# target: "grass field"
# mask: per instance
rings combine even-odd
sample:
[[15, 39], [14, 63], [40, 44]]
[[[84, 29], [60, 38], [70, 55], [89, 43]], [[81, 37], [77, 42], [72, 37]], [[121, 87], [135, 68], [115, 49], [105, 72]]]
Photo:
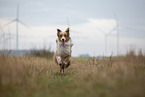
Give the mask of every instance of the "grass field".
[[0, 97], [145, 97], [145, 57], [141, 52], [137, 57], [132, 51], [124, 56], [112, 57], [102, 57], [94, 58], [96, 57], [90, 58], [73, 58], [71, 66], [67, 69], [65, 70], [65, 74], [62, 76], [59, 75], [59, 66], [58, 66], [54, 63], [52, 59], [42, 58], [38, 57], [24, 56], [20, 57], [4, 56], [0, 56]]

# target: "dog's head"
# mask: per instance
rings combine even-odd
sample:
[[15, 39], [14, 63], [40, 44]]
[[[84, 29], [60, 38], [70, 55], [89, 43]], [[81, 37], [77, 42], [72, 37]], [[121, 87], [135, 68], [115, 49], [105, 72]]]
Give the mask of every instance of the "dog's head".
[[66, 31], [63, 32], [59, 29], [57, 29], [57, 33], [58, 39], [62, 44], [63, 45], [65, 45], [66, 42], [69, 41], [70, 38], [69, 33], [69, 28], [67, 28]]

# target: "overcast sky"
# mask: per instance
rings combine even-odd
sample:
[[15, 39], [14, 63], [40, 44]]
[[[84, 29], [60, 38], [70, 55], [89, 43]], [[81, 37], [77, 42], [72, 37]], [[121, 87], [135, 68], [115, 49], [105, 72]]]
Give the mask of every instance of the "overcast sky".
[[[78, 56], [81, 54], [88, 54], [92, 56], [95, 55], [95, 56], [104, 55], [111, 55], [112, 51], [115, 56], [117, 51], [117, 47], [116, 36], [117, 30], [115, 30], [108, 36], [107, 47], [107, 52], [105, 52], [105, 40], [103, 32], [107, 33], [111, 30], [117, 25], [116, 18], [117, 18], [119, 25], [119, 36], [120, 34], [119, 43], [119, 54], [123, 54], [132, 47], [137, 50], [141, 49], [145, 52], [145, 10], [144, 12], [145, 6], [145, 0], [0, 0], [0, 24], [6, 33], [11, 33], [12, 38], [6, 41], [6, 48], [16, 49], [16, 41], [15, 43], [16, 37], [15, 38], [16, 30], [16, 23], [13, 23], [7, 26], [3, 26], [12, 20], [16, 18], [17, 2], [19, 5], [19, 19], [29, 26], [28, 28], [20, 24], [19, 27], [19, 49], [29, 49], [36, 48], [38, 49], [51, 46], [54, 51], [56, 47], [55, 41], [57, 37], [56, 34], [56, 29], [59, 28], [64, 31], [69, 25], [72, 39], [74, 43], [72, 56]], [[0, 44], [0, 49], [4, 48], [3, 43], [2, 31], [0, 30], [1, 35]]]

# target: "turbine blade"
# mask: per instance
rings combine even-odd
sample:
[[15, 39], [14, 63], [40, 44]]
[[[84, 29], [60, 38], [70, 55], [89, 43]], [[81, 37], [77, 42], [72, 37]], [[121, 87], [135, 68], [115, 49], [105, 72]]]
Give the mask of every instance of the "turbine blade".
[[18, 20], [18, 22], [28, 28], [30, 28], [30, 27], [20, 20]]
[[0, 24], [0, 28], [3, 33], [5, 33], [5, 32]]
[[119, 24], [118, 19], [115, 11], [112, 13], [114, 13], [114, 17], [117, 23], [118, 26]]
[[68, 16], [66, 19], [67, 25], [70, 29], [70, 24]]
[[77, 33], [81, 33], [80, 32], [73, 30], [71, 30], [71, 32]]
[[116, 29], [118, 26], [117, 24], [113, 29], [109, 31], [110, 32], [106, 34], [108, 34], [112, 33], [115, 29], [116, 31]]
[[101, 33], [106, 34], [102, 29], [98, 28], [96, 29], [99, 30]]
[[12, 23], [17, 21], [17, 19], [15, 19], [6, 24], [4, 26], [10, 25]]

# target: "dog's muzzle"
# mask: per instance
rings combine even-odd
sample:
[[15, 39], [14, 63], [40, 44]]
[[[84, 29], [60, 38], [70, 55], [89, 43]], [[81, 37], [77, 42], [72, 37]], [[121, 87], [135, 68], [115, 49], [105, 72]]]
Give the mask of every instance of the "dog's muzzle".
[[61, 41], [63, 46], [64, 44], [65, 46], [65, 39], [63, 37]]

